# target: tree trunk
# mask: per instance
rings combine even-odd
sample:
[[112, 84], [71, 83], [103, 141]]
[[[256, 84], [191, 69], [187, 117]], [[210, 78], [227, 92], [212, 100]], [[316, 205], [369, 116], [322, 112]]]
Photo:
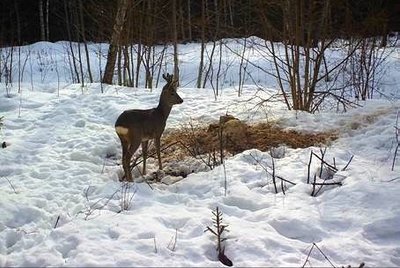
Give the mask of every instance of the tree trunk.
[[86, 37], [84, 20], [83, 11], [83, 7], [82, 0], [79, 0], [79, 4], [80, 22], [80, 28], [82, 40], [84, 44], [86, 60], [87, 70], [89, 77], [89, 82], [92, 83], [93, 83], [93, 78], [91, 70], [90, 59], [87, 43]]
[[46, 9], [45, 24], [46, 40], [47, 41], [51, 40], [50, 39], [49, 32], [49, 4], [50, 0], [46, 0]]
[[187, 16], [188, 32], [188, 40], [191, 41], [192, 41], [192, 32], [191, 19], [192, 21], [191, 16], [191, 0], [187, 0], [187, 9], [188, 11]]
[[72, 44], [72, 38], [70, 21], [69, 17], [68, 10], [67, 0], [64, 0], [63, 3], [64, 3], [64, 7], [66, 24], [69, 47], [71, 52], [71, 58], [70, 57], [68, 53], [69, 61], [72, 57], [72, 65], [70, 64], [71, 69], [72, 69], [72, 67], [74, 72], [71, 74], [75, 73], [75, 78], [72, 74], [72, 82], [78, 81], [76, 82], [80, 83], [80, 80], [76, 64], [75, 55], [74, 50]]
[[178, 0], [172, 0], [172, 21], [173, 37], [174, 57], [174, 75], [175, 79], [179, 79], [179, 68], [178, 63], [179, 65], [178, 58], [178, 43], [177, 22], [177, 5], [176, 1]]
[[109, 48], [107, 57], [107, 61], [103, 78], [101, 82], [108, 84], [112, 84], [113, 77], [114, 73], [114, 69], [119, 45], [120, 43], [121, 35], [126, 18], [128, 8], [130, 1], [128, 0], [119, 0], [118, 4], [118, 8], [114, 24]]
[[201, 88], [201, 84], [203, 71], [204, 65], [204, 61], [205, 41], [205, 5], [204, 0], [202, 0], [201, 7], [201, 45], [200, 58], [200, 62], [198, 71], [197, 84], [197, 88]]
[[45, 29], [44, 15], [43, 6], [43, 0], [39, 0], [39, 12], [40, 28], [41, 40], [44, 41], [46, 40]]

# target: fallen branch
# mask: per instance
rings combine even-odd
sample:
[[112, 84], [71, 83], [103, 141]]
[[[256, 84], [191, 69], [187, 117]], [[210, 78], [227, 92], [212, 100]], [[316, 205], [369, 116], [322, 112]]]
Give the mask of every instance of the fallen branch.
[[337, 185], [342, 186], [342, 183], [340, 182], [327, 182], [329, 183], [324, 182], [320, 183], [316, 182], [312, 182], [311, 184], [316, 185], [326, 186], [331, 185]]

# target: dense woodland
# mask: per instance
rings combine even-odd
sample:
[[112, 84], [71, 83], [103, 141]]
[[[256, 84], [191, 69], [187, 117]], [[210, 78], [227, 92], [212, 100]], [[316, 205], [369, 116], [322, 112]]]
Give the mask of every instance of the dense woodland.
[[[230, 67], [238, 69], [239, 96], [245, 79], [251, 77], [253, 84], [257, 80], [251, 76], [253, 69], [275, 78], [284, 101], [289, 109], [315, 112], [327, 98], [333, 98], [343, 106], [349, 106], [348, 98], [352, 96], [358, 99], [372, 98], [374, 91], [377, 87], [387, 53], [385, 49], [394, 45], [397, 41], [400, 28], [400, 3], [396, 0], [292, 0], [131, 0], [1, 0], [0, 5], [0, 50], [4, 50], [0, 62], [0, 81], [9, 84], [13, 81], [22, 82], [24, 66], [30, 54], [22, 59], [20, 46], [40, 41], [65, 41], [71, 82], [83, 84], [97, 82], [135, 87], [142, 85], [148, 89], [158, 85], [161, 71], [167, 71], [165, 62], [173, 63], [173, 74], [181, 79], [178, 44], [196, 42], [200, 44], [198, 62], [191, 62], [198, 65], [194, 82], [196, 88], [212, 87], [217, 97], [224, 77]], [[326, 52], [340, 46], [343, 52], [337, 60], [327, 61]], [[226, 52], [238, 60], [235, 66], [227, 64], [224, 71], [222, 59]], [[235, 51], [225, 43], [226, 38], [236, 38], [241, 44], [240, 51]], [[93, 53], [89, 47], [93, 43], [106, 43], [108, 48]], [[250, 49], [260, 54], [257, 62], [248, 60], [246, 52]], [[268, 61], [272, 68], [263, 67], [263, 60]], [[254, 37], [261, 42], [250, 40]], [[98, 65], [91, 62], [97, 59]]]
[[[309, 29], [316, 40], [329, 36], [339, 37], [356, 36], [383, 35], [400, 30], [400, 2], [395, 0], [345, 0], [313, 1], [309, 0], [291, 1], [267, 0], [133, 0], [126, 1], [120, 0], [1, 0], [0, 5], [0, 46], [5, 46], [32, 43], [43, 40], [52, 42], [62, 40], [99, 42], [104, 41], [110, 41], [116, 14], [119, 6], [123, 2], [127, 2], [128, 8], [124, 22], [124, 38], [123, 42], [152, 44], [169, 42], [175, 39], [179, 42], [186, 42], [204, 40], [213, 40], [225, 37], [241, 37], [253, 35], [268, 39], [285, 39], [282, 33], [285, 23], [296, 23], [305, 36]], [[322, 17], [328, 17], [328, 22], [324, 26], [326, 32], [323, 37], [320, 30]]]

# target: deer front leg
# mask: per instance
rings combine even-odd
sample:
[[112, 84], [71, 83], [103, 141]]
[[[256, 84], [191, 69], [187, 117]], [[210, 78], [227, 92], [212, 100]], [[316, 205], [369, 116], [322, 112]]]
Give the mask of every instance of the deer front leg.
[[146, 175], [146, 163], [147, 155], [148, 145], [148, 141], [143, 141], [142, 144], [142, 149], [143, 165], [143, 175]]
[[158, 160], [159, 165], [159, 169], [162, 170], [161, 154], [160, 153], [160, 137], [156, 138], [155, 139], [155, 144]]

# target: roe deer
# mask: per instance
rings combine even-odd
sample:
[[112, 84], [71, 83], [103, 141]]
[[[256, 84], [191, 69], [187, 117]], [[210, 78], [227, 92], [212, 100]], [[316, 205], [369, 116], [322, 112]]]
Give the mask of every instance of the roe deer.
[[132, 156], [136, 151], [141, 143], [142, 147], [143, 165], [143, 175], [146, 174], [146, 160], [147, 156], [148, 142], [150, 139], [154, 139], [158, 159], [159, 169], [162, 169], [162, 165], [160, 153], [160, 138], [165, 128], [167, 119], [174, 104], [181, 104], [183, 101], [176, 91], [177, 91], [178, 80], [171, 75], [167, 73], [167, 75], [162, 74], [167, 83], [162, 90], [158, 106], [155, 108], [143, 110], [135, 109], [124, 111], [118, 118], [115, 124], [116, 133], [120, 139], [122, 147], [122, 163], [125, 175], [125, 179], [128, 181], [133, 181], [130, 167], [130, 163]]

